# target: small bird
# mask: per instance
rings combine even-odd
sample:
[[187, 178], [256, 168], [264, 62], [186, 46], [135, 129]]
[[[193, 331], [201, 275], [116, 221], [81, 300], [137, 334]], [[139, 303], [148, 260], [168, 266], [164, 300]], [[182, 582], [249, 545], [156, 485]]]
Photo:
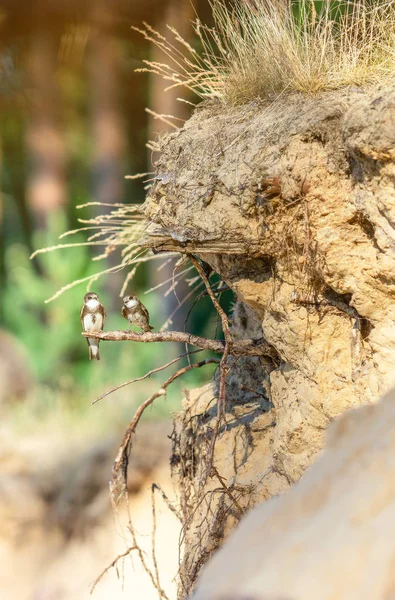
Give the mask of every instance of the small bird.
[[[83, 331], [88, 332], [99, 332], [103, 330], [106, 317], [106, 312], [103, 306], [100, 302], [97, 294], [93, 292], [89, 292], [84, 297], [84, 304], [81, 310], [80, 317]], [[89, 349], [89, 360], [95, 359], [100, 361], [99, 344], [100, 340], [92, 338], [87, 338], [87, 341]]]
[[128, 295], [123, 298], [124, 305], [121, 311], [122, 316], [132, 325], [133, 324], [141, 328], [145, 332], [150, 332], [153, 328], [149, 323], [149, 313], [147, 309], [140, 301], [135, 295]]

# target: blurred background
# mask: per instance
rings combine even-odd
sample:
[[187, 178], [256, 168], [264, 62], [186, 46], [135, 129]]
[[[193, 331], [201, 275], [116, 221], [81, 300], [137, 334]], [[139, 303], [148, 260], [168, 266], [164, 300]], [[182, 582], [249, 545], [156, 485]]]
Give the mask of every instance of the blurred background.
[[[173, 351], [162, 345], [101, 343], [101, 362], [89, 362], [86, 342], [80, 335], [79, 313], [86, 288], [80, 284], [47, 305], [43, 302], [68, 282], [88, 276], [107, 266], [90, 260], [102, 251], [85, 246], [43, 254], [30, 261], [33, 250], [57, 244], [60, 233], [78, 227], [78, 217], [91, 218], [98, 214], [96, 206], [77, 211], [75, 206], [96, 200], [107, 204], [141, 202], [145, 199], [142, 180], [124, 180], [125, 175], [152, 171], [155, 158], [145, 144], [169, 127], [145, 111], [146, 106], [158, 114], [173, 115], [174, 127], [189, 117], [191, 106], [177, 101], [179, 89], [164, 93], [165, 83], [153, 75], [136, 73], [144, 58], [163, 61], [163, 56], [132, 28], [146, 21], [163, 35], [169, 23], [191, 44], [197, 44], [190, 24], [197, 13], [203, 22], [210, 23], [209, 0], [153, 0], [0, 0], [0, 231], [0, 587], [2, 600], [58, 600], [88, 598], [90, 584], [130, 541], [125, 527], [113, 523], [108, 492], [111, 464], [125, 428], [136, 407], [170, 375], [170, 371], [115, 393], [94, 406], [90, 405], [97, 395], [166, 362]], [[179, 408], [183, 389], [210, 380], [210, 369], [182, 378], [149, 414], [138, 438], [132, 464], [131, 490], [135, 496], [142, 529], [151, 527], [150, 484], [156, 477], [170, 485], [168, 470], [170, 415]], [[162, 290], [144, 296], [144, 292], [172, 274], [154, 266], [140, 267], [133, 288], [150, 310], [152, 324], [158, 329], [176, 305], [173, 294], [164, 299]], [[152, 597], [148, 579], [135, 564], [125, 563], [125, 579], [111, 572], [93, 591], [96, 598]], [[107, 329], [126, 328], [120, 311], [119, 293], [124, 273], [105, 276], [94, 287], [108, 311]], [[178, 525], [167, 515], [169, 531], [163, 534], [165, 561], [170, 561], [167, 586], [173, 593], [177, 561]], [[215, 322], [207, 297], [192, 311], [187, 328], [199, 334], [215, 335]], [[189, 304], [174, 318], [173, 329], [183, 327]], [[85, 234], [78, 234], [72, 241], [86, 241]], [[141, 578], [142, 592], [132, 594]]]

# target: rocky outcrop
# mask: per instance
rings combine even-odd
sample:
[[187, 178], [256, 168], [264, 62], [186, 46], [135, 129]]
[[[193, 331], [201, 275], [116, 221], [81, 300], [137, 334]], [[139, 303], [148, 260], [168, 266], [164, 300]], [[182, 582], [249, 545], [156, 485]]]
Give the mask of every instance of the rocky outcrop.
[[[290, 484], [297, 482], [322, 447], [324, 432], [331, 421], [347, 409], [374, 402], [395, 383], [395, 187], [395, 87], [377, 90], [351, 89], [309, 97], [297, 93], [268, 104], [254, 102], [246, 106], [227, 109], [214, 103], [199, 108], [185, 126], [162, 141], [162, 155], [157, 165], [157, 175], [143, 208], [149, 223], [142, 244], [160, 251], [165, 249], [198, 255], [222, 277], [255, 321], [255, 326], [277, 352], [280, 360], [260, 364], [247, 358], [242, 369], [250, 382], [228, 384], [227, 420], [233, 424], [220, 432], [213, 461], [223, 482], [202, 476], [208, 453], [201, 451], [212, 435], [215, 412], [215, 388], [187, 398], [178, 426], [199, 441], [194, 449], [183, 432], [176, 435], [175, 460], [184, 505], [185, 535], [184, 586], [180, 597], [187, 595], [203, 562], [208, 558], [247, 507], [287, 489]], [[202, 499], [219, 487], [229, 509], [221, 526], [201, 528]], [[231, 454], [238, 443], [243, 447], [243, 462], [231, 467]], [[251, 494], [240, 493], [236, 509], [231, 499], [238, 485], [244, 489], [250, 484]], [[214, 512], [219, 508], [218, 499], [209, 508]]]
[[323, 454], [294, 487], [281, 497], [274, 498], [250, 512], [235, 532], [203, 570], [193, 600], [272, 600], [276, 599], [299, 600], [390, 600], [395, 598], [395, 547], [393, 539], [393, 529], [395, 525], [395, 392], [391, 393], [378, 404], [350, 411], [335, 422], [329, 429], [327, 445]]

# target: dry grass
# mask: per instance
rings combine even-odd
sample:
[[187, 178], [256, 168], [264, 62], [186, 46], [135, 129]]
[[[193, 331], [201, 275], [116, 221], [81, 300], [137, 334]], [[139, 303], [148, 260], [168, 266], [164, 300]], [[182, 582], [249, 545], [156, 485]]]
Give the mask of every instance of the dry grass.
[[93, 202], [76, 207], [83, 208], [94, 205], [105, 207], [109, 206], [113, 209], [109, 212], [87, 220], [78, 219], [83, 226], [75, 230], [68, 231], [60, 236], [61, 238], [83, 232], [89, 232], [86, 242], [64, 243], [38, 250], [33, 253], [31, 259], [40, 254], [60, 249], [84, 246], [102, 247], [104, 252], [94, 257], [94, 261], [104, 260], [119, 249], [121, 256], [119, 263], [84, 278], [73, 281], [61, 288], [50, 298], [46, 302], [52, 301], [66, 291], [79, 284], [86, 283], [88, 291], [94, 282], [101, 276], [113, 272], [125, 270], [127, 274], [120, 292], [120, 297], [122, 297], [140, 265], [145, 262], [155, 260], [165, 261], [174, 254], [164, 252], [160, 255], [155, 255], [140, 245], [139, 240], [147, 225], [138, 205], [112, 204], [107, 206], [101, 203]]
[[299, 91], [309, 93], [351, 85], [366, 85], [392, 77], [395, 65], [395, 0], [326, 0], [319, 2], [307, 0], [234, 0], [230, 5], [223, 0], [210, 0], [215, 24], [209, 29], [197, 19], [194, 26], [201, 48], [200, 53], [183, 40], [176, 30], [169, 25], [170, 38], [165, 38], [147, 24], [140, 32], [163, 51], [167, 58], [163, 63], [147, 61], [145, 70], [161, 75], [169, 84], [169, 88], [180, 86], [191, 90], [201, 98], [218, 98], [226, 103], [239, 104], [260, 97], [274, 97], [287, 91]]
[[[154, 261], [159, 264], [157, 268], [158, 273], [168, 265], [172, 265], [172, 276], [144, 292], [148, 294], [161, 288], [164, 298], [174, 292], [177, 299], [177, 305], [160, 330], [167, 330], [172, 323], [173, 316], [185, 302], [195, 295], [203, 283], [198, 276], [187, 277], [194, 266], [186, 264], [188, 259], [173, 252], [161, 252], [157, 254], [142, 245], [141, 238], [149, 225], [141, 211], [141, 205], [135, 204], [114, 204], [108, 205], [97, 202], [91, 202], [76, 207], [80, 209], [92, 206], [107, 208], [112, 207], [110, 211], [90, 219], [78, 219], [82, 227], [62, 233], [59, 240], [76, 234], [85, 233], [87, 237], [85, 242], [63, 243], [37, 250], [31, 255], [31, 259], [38, 255], [57, 250], [87, 246], [102, 248], [103, 252], [93, 257], [92, 261], [104, 261], [108, 264], [107, 258], [115, 253], [120, 259], [112, 259], [113, 266], [109, 266], [91, 275], [73, 281], [65, 285], [44, 302], [51, 302], [68, 290], [80, 284], [86, 284], [87, 291], [91, 290], [93, 285], [101, 276], [120, 271], [126, 272], [119, 294], [122, 298], [135, 277], [138, 267], [144, 263]], [[189, 290], [183, 298], [179, 299], [176, 292], [176, 288], [180, 282], [185, 282]], [[142, 178], [149, 174], [144, 173], [126, 177], [130, 179]], [[152, 182], [152, 178], [145, 181], [145, 183]]]

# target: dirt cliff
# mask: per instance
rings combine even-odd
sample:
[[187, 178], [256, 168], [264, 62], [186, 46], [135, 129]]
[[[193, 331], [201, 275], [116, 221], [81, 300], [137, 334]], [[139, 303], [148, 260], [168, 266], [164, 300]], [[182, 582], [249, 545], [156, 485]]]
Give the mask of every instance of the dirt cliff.
[[181, 572], [180, 597], [185, 597], [193, 587], [200, 568], [248, 508], [283, 491], [298, 480], [323, 446], [323, 433], [332, 419], [350, 408], [375, 401], [395, 383], [395, 228], [395, 86], [367, 91], [356, 88], [307, 97], [298, 93], [270, 103], [255, 103], [228, 109], [211, 102], [198, 109], [182, 129], [164, 138], [155, 181], [143, 208], [149, 223], [143, 243], [158, 251], [166, 249], [195, 254], [211, 266], [234, 291], [237, 301], [232, 335], [263, 335], [278, 353], [279, 361], [245, 358], [229, 371], [227, 383], [227, 426], [221, 430], [213, 458], [217, 473], [207, 480], [203, 475], [215, 420], [216, 385], [188, 395], [181, 415], [177, 418], [173, 461], [180, 488], [184, 517], [185, 554]]
[[296, 485], [281, 497], [275, 498], [251, 511], [223, 547], [203, 570], [193, 600], [286, 600], [391, 600], [395, 597], [394, 546], [392, 533], [395, 521], [395, 474], [394, 449], [395, 395], [393, 391], [379, 403], [350, 411], [330, 427], [326, 447], [322, 455]]

